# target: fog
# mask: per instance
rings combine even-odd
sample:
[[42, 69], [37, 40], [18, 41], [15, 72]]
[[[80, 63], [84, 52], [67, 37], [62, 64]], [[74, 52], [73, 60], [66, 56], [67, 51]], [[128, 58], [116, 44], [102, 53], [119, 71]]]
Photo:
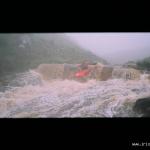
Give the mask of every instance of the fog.
[[101, 57], [107, 60], [109, 63], [114, 64], [122, 64], [128, 61], [134, 60], [132, 61], [134, 61], [145, 58], [150, 56], [150, 33], [131, 33], [117, 33], [113, 32], [115, 33], [67, 33], [67, 34], [72, 40], [76, 42], [81, 46], [91, 51]]

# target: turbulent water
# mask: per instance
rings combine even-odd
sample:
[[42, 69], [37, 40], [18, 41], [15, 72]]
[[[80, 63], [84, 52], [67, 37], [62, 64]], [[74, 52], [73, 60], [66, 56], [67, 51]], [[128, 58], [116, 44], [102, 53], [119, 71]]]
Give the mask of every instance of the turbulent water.
[[142, 115], [131, 111], [135, 101], [139, 98], [150, 96], [150, 82], [145, 79], [146, 75], [142, 75], [140, 80], [111, 79], [106, 81], [102, 81], [90, 80], [86, 83], [82, 83], [72, 80], [44, 80], [41, 75], [32, 70], [27, 72], [16, 75], [15, 79], [11, 80], [5, 89], [0, 91], [0, 117], [14, 118], [27, 117], [25, 118], [46, 117], [59, 117], [57, 118], [66, 117], [139, 117]]

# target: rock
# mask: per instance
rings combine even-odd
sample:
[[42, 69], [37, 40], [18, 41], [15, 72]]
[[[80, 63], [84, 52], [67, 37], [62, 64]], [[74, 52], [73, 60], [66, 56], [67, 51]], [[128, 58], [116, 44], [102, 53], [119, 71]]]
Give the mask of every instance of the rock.
[[89, 65], [89, 69], [91, 70], [89, 77], [91, 79], [101, 80], [102, 70], [104, 66], [103, 64], [99, 63], [95, 64], [97, 65]]
[[102, 68], [101, 75], [101, 80], [104, 81], [105, 81], [112, 78], [112, 75], [113, 67], [105, 66]]
[[112, 77], [115, 78], [120, 78], [128, 80], [139, 80], [141, 76], [141, 74], [139, 70], [131, 68], [114, 68], [113, 72], [112, 73]]
[[73, 79], [74, 77], [75, 72], [78, 70], [78, 65], [74, 64], [64, 64], [64, 68], [63, 79]]
[[133, 109], [135, 112], [143, 114], [143, 117], [150, 117], [150, 97], [145, 98], [139, 99], [138, 99], [135, 104], [133, 108]]
[[43, 64], [39, 65], [39, 66], [36, 70], [38, 73], [42, 74], [43, 78], [47, 80], [48, 79], [50, 79], [63, 78], [64, 70], [64, 65], [62, 64]]
[[95, 65], [89, 65], [88, 68], [90, 71], [89, 75], [88, 76], [89, 79], [95, 79], [97, 74], [96, 70], [97, 72], [97, 66]]

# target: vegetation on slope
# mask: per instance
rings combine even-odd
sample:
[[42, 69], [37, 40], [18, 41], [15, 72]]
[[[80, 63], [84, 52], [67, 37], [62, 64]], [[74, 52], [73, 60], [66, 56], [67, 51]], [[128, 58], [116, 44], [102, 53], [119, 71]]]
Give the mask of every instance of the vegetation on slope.
[[142, 60], [138, 61], [137, 60], [137, 65], [139, 69], [144, 70], [150, 71], [150, 57], [148, 57]]
[[88, 60], [97, 61], [101, 62], [106, 63], [106, 61], [99, 57], [95, 55], [91, 52], [84, 49], [80, 47], [66, 36], [63, 34], [0, 34], [0, 74], [6, 73], [19, 72], [27, 70], [33, 68], [37, 67], [39, 64], [44, 63], [80, 63], [84, 60]]

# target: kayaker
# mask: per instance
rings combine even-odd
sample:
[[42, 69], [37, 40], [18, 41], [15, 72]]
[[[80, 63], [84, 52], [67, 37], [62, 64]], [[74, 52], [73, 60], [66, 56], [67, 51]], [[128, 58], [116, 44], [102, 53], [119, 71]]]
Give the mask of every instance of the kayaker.
[[79, 65], [79, 70], [75, 73], [75, 77], [79, 79], [80, 78], [81, 79], [88, 76], [90, 72], [89, 67], [88, 69], [88, 65], [91, 63], [89, 61], [85, 61]]

